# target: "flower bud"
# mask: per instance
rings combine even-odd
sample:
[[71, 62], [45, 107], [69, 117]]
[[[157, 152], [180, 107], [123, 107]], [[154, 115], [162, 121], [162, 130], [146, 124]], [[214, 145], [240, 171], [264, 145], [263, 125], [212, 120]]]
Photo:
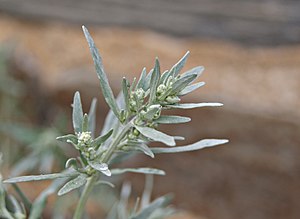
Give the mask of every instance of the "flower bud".
[[168, 96], [166, 99], [167, 102], [171, 104], [174, 104], [179, 102], [180, 100], [181, 99], [177, 96]]

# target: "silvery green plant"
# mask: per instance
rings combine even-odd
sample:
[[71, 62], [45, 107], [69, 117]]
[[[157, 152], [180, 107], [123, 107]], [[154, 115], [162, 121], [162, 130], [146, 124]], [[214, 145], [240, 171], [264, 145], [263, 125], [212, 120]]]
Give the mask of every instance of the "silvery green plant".
[[[161, 73], [159, 61], [156, 57], [154, 68], [148, 73], [144, 67], [139, 78], [130, 83], [125, 77], [122, 81], [122, 92], [115, 98], [102, 65], [102, 60], [92, 38], [87, 30], [83, 25], [83, 31], [87, 40], [93, 59], [103, 95], [110, 109], [101, 133], [98, 137], [95, 132], [96, 116], [96, 98], [92, 101], [89, 113], [83, 113], [80, 95], [77, 91], [74, 96], [72, 117], [73, 121], [74, 133], [58, 137], [57, 139], [71, 144], [79, 152], [79, 156], [67, 160], [64, 171], [60, 173], [16, 177], [3, 181], [7, 183], [16, 183], [28, 181], [45, 180], [64, 178], [65, 182], [58, 190], [58, 195], [63, 195], [73, 190], [83, 187], [73, 218], [78, 219], [83, 217], [85, 205], [95, 185], [104, 184], [113, 186], [108, 179], [114, 175], [130, 172], [148, 174], [165, 175], [163, 170], [145, 167], [137, 168], [125, 168], [121, 169], [111, 168], [112, 165], [122, 161], [135, 154], [141, 152], [153, 158], [160, 153], [174, 153], [192, 151], [227, 143], [226, 139], [205, 139], [186, 146], [176, 146], [176, 141], [185, 139], [180, 136], [172, 136], [158, 130], [159, 124], [176, 124], [190, 122], [190, 118], [181, 116], [161, 114], [171, 109], [189, 109], [210, 106], [222, 106], [222, 103], [181, 103], [181, 98], [204, 85], [204, 82], [192, 83], [197, 79], [204, 69], [203, 67], [196, 67], [179, 75], [190, 53], [188, 51], [171, 69]], [[168, 197], [162, 197], [149, 208], [140, 208], [128, 217], [132, 219], [140, 219], [149, 218], [148, 212], [162, 207], [167, 203]], [[148, 147], [149, 142], [161, 142], [168, 147]]]

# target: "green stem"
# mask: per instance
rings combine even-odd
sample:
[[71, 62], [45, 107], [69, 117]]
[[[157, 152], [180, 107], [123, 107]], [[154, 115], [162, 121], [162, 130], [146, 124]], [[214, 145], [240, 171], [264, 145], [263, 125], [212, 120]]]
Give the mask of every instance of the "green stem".
[[98, 175], [96, 174], [92, 176], [88, 179], [88, 180], [81, 195], [80, 199], [78, 203], [74, 214], [73, 219], [82, 219], [82, 216], [84, 212], [85, 206], [89, 196], [92, 191], [96, 181], [98, 177]]
[[104, 157], [101, 162], [103, 163], [107, 163], [113, 154], [113, 153], [115, 149], [119, 144], [123, 138], [126, 134], [128, 130], [132, 127], [132, 123], [133, 119], [125, 125], [122, 130], [116, 137], [112, 143], [109, 147]]
[[[74, 214], [73, 219], [81, 219], [83, 214], [86, 203], [91, 192], [97, 180], [98, 176], [98, 174], [95, 174], [89, 178], [87, 183], [86, 184], [82, 193], [79, 201]], [[109, 147], [104, 157], [101, 162], [102, 163], [107, 163], [113, 154], [113, 153], [115, 149], [116, 148], [127, 133], [128, 130], [132, 127], [132, 123], [133, 119], [125, 125], [122, 130], [116, 137]]]

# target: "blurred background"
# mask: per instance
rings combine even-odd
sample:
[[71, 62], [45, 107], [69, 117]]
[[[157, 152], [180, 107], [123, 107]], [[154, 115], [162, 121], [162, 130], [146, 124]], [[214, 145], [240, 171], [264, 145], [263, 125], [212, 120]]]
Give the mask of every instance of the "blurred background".
[[[187, 111], [183, 114], [193, 117], [190, 124], [161, 127], [169, 133], [186, 136], [186, 144], [204, 138], [229, 138], [230, 144], [197, 152], [174, 155], [160, 155], [153, 161], [143, 156], [135, 158], [129, 165], [159, 167], [166, 170], [168, 176], [155, 178], [154, 196], [171, 192], [175, 194], [174, 204], [179, 208], [188, 211], [192, 218], [223, 219], [241, 218], [246, 219], [282, 218], [287, 219], [300, 218], [300, 107], [300, 2], [295, 0], [251, 0], [247, 1], [229, 0], [155, 0], [151, 1], [141, 0], [91, 0], [87, 1], [69, 0], [0, 0], [0, 124], [1, 150], [5, 155], [6, 166], [3, 171], [7, 173], [13, 169], [15, 175], [25, 172], [45, 172], [62, 167], [66, 157], [73, 153], [70, 146], [60, 145], [54, 140], [57, 135], [71, 132], [70, 107], [74, 91], [79, 90], [83, 97], [85, 112], [93, 96], [99, 99], [98, 116], [98, 129], [100, 130], [108, 108], [103, 101], [87, 44], [81, 30], [82, 23], [88, 27], [101, 53], [106, 71], [115, 94], [119, 93], [122, 76], [132, 78], [139, 75], [143, 67], [152, 68], [155, 56], [159, 57], [163, 69], [168, 69], [179, 60], [186, 51], [190, 49], [191, 55], [184, 70], [200, 65], [204, 66], [206, 70], [199, 80], [207, 82], [205, 86], [184, 99], [184, 101], [223, 102], [225, 107], [214, 109], [208, 108]], [[143, 179], [135, 176], [131, 178], [137, 191], [143, 188]]]

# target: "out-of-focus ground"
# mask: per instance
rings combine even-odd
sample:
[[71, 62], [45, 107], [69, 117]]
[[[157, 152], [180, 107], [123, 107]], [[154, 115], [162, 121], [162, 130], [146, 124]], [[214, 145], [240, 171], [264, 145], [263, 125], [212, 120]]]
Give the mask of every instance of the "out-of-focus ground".
[[[193, 213], [210, 219], [253, 218], [260, 219], [264, 218], [291, 219], [300, 218], [300, 163], [299, 159], [300, 145], [300, 103], [299, 99], [300, 85], [300, 44], [272, 47], [252, 47], [215, 40], [203, 40], [196, 38], [177, 38], [141, 29], [131, 29], [102, 27], [89, 25], [89, 29], [102, 55], [106, 71], [116, 94], [120, 86], [122, 76], [135, 77], [145, 65], [149, 71], [153, 65], [155, 56], [159, 57], [163, 69], [169, 68], [189, 49], [191, 54], [185, 69], [200, 65], [205, 66], [206, 70], [199, 80], [206, 82], [206, 86], [183, 100], [196, 102], [219, 101], [225, 104], [223, 108], [189, 110], [188, 115], [192, 117], [191, 125], [180, 125], [173, 127], [163, 126], [166, 131], [175, 135], [184, 135], [188, 143], [203, 138], [230, 138], [230, 144], [193, 153], [173, 155], [159, 155], [155, 161], [140, 156], [132, 165], [162, 167], [167, 171], [167, 177], [156, 177], [155, 195], [174, 192], [176, 205]], [[100, 99], [99, 126], [102, 124], [107, 108], [103, 102], [87, 44], [81, 31], [80, 25], [54, 22], [37, 22], [0, 15], [0, 44], [14, 45], [13, 67], [16, 72], [37, 80], [39, 85], [31, 86], [33, 98], [45, 98], [47, 102], [65, 106], [69, 113], [74, 90], [80, 90], [86, 106], [94, 95]]]

